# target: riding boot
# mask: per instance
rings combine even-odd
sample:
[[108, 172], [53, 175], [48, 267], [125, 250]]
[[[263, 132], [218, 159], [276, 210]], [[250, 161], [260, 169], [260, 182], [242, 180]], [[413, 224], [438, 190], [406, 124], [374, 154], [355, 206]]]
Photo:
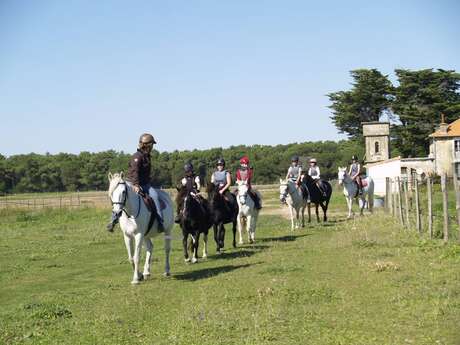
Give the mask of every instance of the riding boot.
[[113, 232], [115, 226], [118, 222], [119, 221], [119, 217], [115, 214], [112, 214], [111, 220], [107, 225], [106, 227], [107, 231], [112, 232]]
[[255, 208], [258, 210], [260, 210], [262, 208], [259, 196], [255, 192], [251, 191], [251, 195], [254, 201]]

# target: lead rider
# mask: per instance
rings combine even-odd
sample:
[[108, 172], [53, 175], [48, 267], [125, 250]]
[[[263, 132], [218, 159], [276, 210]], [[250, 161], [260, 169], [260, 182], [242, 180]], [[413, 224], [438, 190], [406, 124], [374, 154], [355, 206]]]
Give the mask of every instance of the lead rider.
[[[153, 146], [156, 142], [153, 136], [149, 133], [145, 133], [140, 136], [137, 150], [133, 155], [129, 163], [127, 180], [128, 180], [132, 183], [134, 192], [141, 195], [146, 195], [152, 198], [156, 211], [156, 216], [158, 223], [158, 232], [163, 232], [164, 230], [162, 213], [161, 213], [158, 194], [156, 190], [151, 187], [151, 156], [150, 156]], [[112, 232], [115, 225], [118, 222], [118, 218], [112, 218], [111, 222], [107, 226], [108, 231]]]

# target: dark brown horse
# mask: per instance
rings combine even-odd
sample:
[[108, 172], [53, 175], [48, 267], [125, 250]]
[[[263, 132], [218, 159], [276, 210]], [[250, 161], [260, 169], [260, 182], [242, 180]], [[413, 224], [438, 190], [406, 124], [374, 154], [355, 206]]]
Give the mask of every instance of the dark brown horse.
[[208, 183], [207, 188], [209, 207], [212, 222], [214, 230], [214, 237], [217, 247], [217, 252], [219, 253], [224, 249], [225, 229], [224, 224], [232, 223], [233, 239], [233, 247], [236, 248], [236, 232], [237, 224], [238, 206], [235, 195], [229, 192], [221, 194], [213, 183]]
[[[329, 182], [322, 179], [318, 182], [308, 175], [304, 175], [303, 182], [307, 187], [309, 194], [309, 198], [311, 203], [315, 203], [315, 208], [317, 220], [319, 223], [320, 221], [318, 210], [318, 206], [321, 206], [323, 213], [323, 219], [326, 223], [327, 219], [327, 211], [330, 200], [332, 193], [332, 188]], [[310, 202], [308, 206], [308, 222], [311, 222]], [[319, 188], [318, 183], [321, 183], [321, 189]]]

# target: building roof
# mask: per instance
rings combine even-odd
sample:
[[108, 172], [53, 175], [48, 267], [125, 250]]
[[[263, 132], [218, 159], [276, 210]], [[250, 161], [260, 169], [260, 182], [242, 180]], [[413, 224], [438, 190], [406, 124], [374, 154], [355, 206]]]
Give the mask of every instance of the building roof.
[[458, 119], [447, 126], [447, 132], [444, 132], [439, 129], [430, 135], [430, 137], [460, 137], [460, 118]]

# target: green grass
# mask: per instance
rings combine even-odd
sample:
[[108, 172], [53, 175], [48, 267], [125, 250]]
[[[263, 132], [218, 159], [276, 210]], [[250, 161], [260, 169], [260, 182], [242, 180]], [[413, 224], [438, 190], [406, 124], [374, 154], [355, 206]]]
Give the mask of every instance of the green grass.
[[[278, 216], [261, 216], [255, 245], [245, 245], [234, 250], [229, 248], [231, 232], [227, 231], [226, 252], [216, 257], [214, 241], [210, 242], [210, 258], [192, 266], [183, 262], [179, 232], [176, 227], [172, 258], [172, 277], [163, 279], [163, 248], [161, 239], [155, 239], [153, 277], [139, 286], [130, 286], [132, 274], [120, 232], [109, 234], [103, 229], [109, 215], [107, 210], [45, 210], [38, 212], [0, 211], [0, 343], [9, 344], [293, 344], [428, 344], [460, 345], [460, 246], [452, 242], [445, 246], [438, 240], [427, 240], [399, 227], [396, 220], [381, 214], [344, 221], [344, 200], [337, 196], [333, 203], [333, 215], [329, 223], [289, 232], [289, 221]], [[273, 192], [272, 199], [267, 203], [276, 204], [277, 194]]]

